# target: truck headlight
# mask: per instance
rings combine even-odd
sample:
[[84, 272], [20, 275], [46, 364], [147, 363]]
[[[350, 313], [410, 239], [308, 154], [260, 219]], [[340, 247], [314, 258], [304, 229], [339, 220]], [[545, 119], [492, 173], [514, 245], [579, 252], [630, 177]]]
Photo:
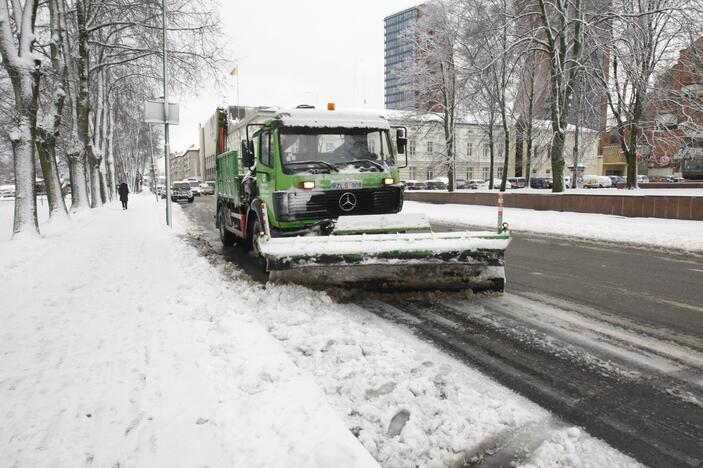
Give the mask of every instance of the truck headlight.
[[383, 183], [385, 185], [393, 185], [394, 183], [394, 179], [392, 178], [384, 178]]
[[313, 181], [305, 181], [298, 184], [298, 187], [304, 189], [314, 189], [315, 187], [315, 182]]

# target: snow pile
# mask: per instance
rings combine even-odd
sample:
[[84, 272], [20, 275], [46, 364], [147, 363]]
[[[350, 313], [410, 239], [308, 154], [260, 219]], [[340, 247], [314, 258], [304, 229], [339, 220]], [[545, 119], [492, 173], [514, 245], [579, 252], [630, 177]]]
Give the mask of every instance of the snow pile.
[[628, 461], [623, 455], [602, 450], [598, 441], [592, 438], [577, 428], [573, 427], [555, 432], [550, 439], [541, 444], [533, 453], [530, 460], [518, 466], [521, 468], [570, 467], [622, 467], [628, 465]]
[[[278, 343], [245, 313], [252, 305], [241, 298], [240, 284], [223, 282], [198, 253], [163, 226], [163, 214], [150, 197], [134, 197], [125, 213], [116, 205], [92, 211], [62, 234], [34, 242], [0, 242], [0, 324], [0, 399], [3, 408], [0, 423], [0, 449], [6, 466], [73, 466], [84, 463], [99, 466], [339, 466], [356, 467], [377, 465], [343, 424], [312, 379], [292, 364]], [[182, 218], [177, 207], [175, 220]]]
[[[699, 221], [676, 220], [652, 218], [632, 218], [598, 214], [531, 210], [514, 208], [504, 208], [503, 220], [509, 223], [511, 231], [521, 231], [593, 240], [615, 242], [633, 245], [653, 246], [658, 248], [683, 250], [688, 252], [703, 253], [703, 223]], [[449, 204], [431, 204], [405, 201], [402, 213], [423, 213], [434, 223], [466, 226], [497, 227], [497, 208], [488, 206]]]
[[315, 257], [323, 254], [330, 255], [341, 255], [358, 254], [368, 258], [380, 254], [392, 254], [402, 259], [402, 254], [417, 252], [446, 253], [459, 253], [467, 251], [496, 250], [505, 250], [509, 243], [509, 239], [499, 237], [495, 232], [483, 231], [479, 232], [400, 233], [396, 234], [350, 235], [327, 236], [289, 237], [271, 238], [258, 244], [262, 253], [266, 256], [282, 258], [304, 256]]
[[348, 426], [383, 467], [427, 467], [462, 466], [464, 462], [479, 460], [493, 452], [507, 435], [535, 425], [544, 428], [548, 439], [537, 452], [522, 455], [526, 463], [544, 467], [546, 461], [601, 460], [610, 460], [614, 463], [594, 464], [590, 466], [640, 466], [631, 459], [575, 428], [581, 436], [556, 454], [552, 439], [559, 437], [560, 429], [551, 425], [552, 418], [546, 411], [414, 336], [405, 329], [383, 319], [366, 309], [373, 309], [374, 299], [357, 298], [364, 306], [335, 302], [328, 295], [293, 285], [267, 285], [267, 295], [263, 296], [257, 316], [283, 345], [298, 367], [310, 373], [346, 419]]
[[[699, 188], [641, 188], [634, 190], [630, 190], [613, 188], [596, 188], [592, 189], [580, 188], [573, 189], [567, 188], [563, 193], [554, 193], [546, 189], [537, 189], [525, 187], [504, 192], [507, 195], [531, 194], [553, 196], [576, 195], [584, 195], [595, 196], [599, 195], [608, 196], [684, 196], [703, 197], [703, 189]], [[477, 190], [475, 189], [460, 189], [456, 192], [469, 193], [496, 193], [500, 185], [500, 179], [495, 180], [499, 183], [494, 183], [494, 190], [489, 190], [486, 185]], [[437, 191], [429, 190], [419, 190], [423, 192], [437, 193]]]

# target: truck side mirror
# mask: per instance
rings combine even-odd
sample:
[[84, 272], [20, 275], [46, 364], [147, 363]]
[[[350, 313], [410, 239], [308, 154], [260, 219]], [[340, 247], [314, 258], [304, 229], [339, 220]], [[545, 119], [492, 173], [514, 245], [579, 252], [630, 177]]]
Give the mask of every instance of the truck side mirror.
[[404, 154], [406, 150], [407, 142], [408, 142], [405, 129], [403, 128], [398, 128], [396, 131], [396, 142], [397, 152], [400, 154]]
[[254, 146], [252, 140], [241, 140], [241, 153], [242, 163], [245, 167], [249, 168], [255, 164]]

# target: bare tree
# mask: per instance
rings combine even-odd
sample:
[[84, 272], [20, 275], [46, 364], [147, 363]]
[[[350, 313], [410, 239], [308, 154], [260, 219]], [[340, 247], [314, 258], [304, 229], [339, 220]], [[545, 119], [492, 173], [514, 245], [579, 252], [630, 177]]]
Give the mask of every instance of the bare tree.
[[3, 64], [9, 76], [14, 93], [14, 117], [7, 134], [11, 142], [13, 155], [16, 191], [13, 237], [39, 233], [35, 192], [35, 180], [36, 174], [34, 141], [38, 103], [38, 89], [40, 77], [41, 59], [35, 52], [35, 29], [38, 4], [37, 0], [15, 0], [10, 4], [6, 1], [0, 1], [0, 52]]
[[44, 90], [43, 94], [48, 100], [48, 105], [43, 109], [44, 117], [37, 126], [36, 146], [43, 175], [47, 195], [50, 217], [65, 217], [67, 212], [59, 176], [56, 149], [62, 123], [64, 106], [66, 97], [67, 68], [64, 61], [62, 16], [63, 12], [59, 0], [49, 0], [48, 5], [50, 18], [49, 35], [49, 54], [51, 69], [45, 74], [48, 79], [44, 81], [44, 85], [54, 90], [50, 93]]
[[611, 57], [610, 74], [602, 77], [603, 85], [607, 92], [608, 105], [614, 121], [615, 130], [627, 164], [627, 188], [637, 188], [637, 166], [638, 146], [643, 143], [643, 129], [651, 125], [647, 120], [647, 109], [653, 102], [662, 98], [655, 85], [656, 74], [663, 72], [674, 63], [676, 51], [686, 45], [687, 32], [691, 26], [695, 27], [691, 22], [695, 12], [700, 10], [700, 2], [685, 0], [649, 0], [645, 2], [630, 0], [618, 0], [612, 3], [612, 10], [608, 19], [612, 25], [613, 36], [605, 45]]
[[[462, 63], [470, 79], [472, 94], [483, 96], [485, 112], [488, 116], [488, 135], [492, 153], [494, 131], [492, 127], [498, 117], [502, 131], [502, 160], [501, 191], [505, 190], [507, 180], [510, 151], [510, 129], [513, 125], [513, 116], [512, 112], [516, 91], [516, 87], [514, 78], [518, 61], [518, 55], [514, 46], [515, 39], [514, 34], [512, 3], [506, 0], [463, 0], [461, 9], [463, 32], [461, 41]], [[493, 163], [494, 155], [491, 153], [491, 170], [489, 187], [493, 189]]]
[[418, 100], [418, 112], [432, 112], [442, 123], [444, 138], [444, 147], [440, 152], [443, 158], [443, 165], [448, 175], [448, 191], [454, 191], [456, 182], [456, 127], [458, 112], [462, 98], [459, 93], [462, 87], [456, 61], [457, 43], [460, 27], [460, 18], [456, 11], [456, 2], [440, 0], [424, 5], [423, 13], [410, 33], [414, 39], [414, 43], [417, 56], [410, 69], [409, 77], [405, 77], [405, 81], [412, 83], [414, 92]]
[[549, 63], [549, 95], [550, 117], [553, 135], [550, 150], [551, 167], [553, 178], [553, 192], [560, 192], [564, 190], [563, 178], [565, 165], [564, 154], [567, 128], [572, 108], [572, 100], [582, 66], [584, 54], [585, 35], [588, 28], [585, 0], [536, 0], [536, 3], [527, 3], [518, 19], [538, 17], [539, 21], [531, 30], [531, 34], [523, 39], [534, 50], [544, 55]]

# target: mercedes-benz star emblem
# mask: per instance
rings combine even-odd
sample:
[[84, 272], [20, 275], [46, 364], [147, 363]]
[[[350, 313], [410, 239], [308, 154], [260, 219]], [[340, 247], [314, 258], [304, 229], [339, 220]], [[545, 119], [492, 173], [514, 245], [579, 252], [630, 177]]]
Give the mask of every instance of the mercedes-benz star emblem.
[[350, 192], [346, 192], [342, 194], [339, 200], [339, 205], [342, 211], [348, 212], [354, 209], [357, 204], [357, 200], [354, 194]]

